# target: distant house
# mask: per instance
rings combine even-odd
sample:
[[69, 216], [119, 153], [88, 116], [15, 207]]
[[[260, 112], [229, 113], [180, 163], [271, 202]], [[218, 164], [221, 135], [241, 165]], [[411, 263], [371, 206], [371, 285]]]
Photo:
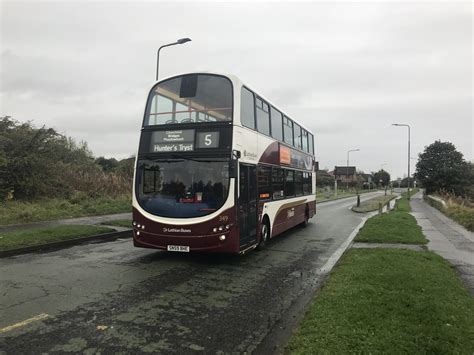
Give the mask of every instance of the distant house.
[[319, 186], [332, 186], [334, 183], [334, 177], [331, 173], [326, 170], [318, 170], [316, 173], [316, 184]]
[[359, 182], [361, 182], [363, 187], [365, 187], [370, 188], [371, 186], [374, 182], [374, 178], [372, 174], [359, 173], [358, 176]]
[[347, 166], [340, 167], [336, 166], [334, 170], [333, 174], [338, 183], [352, 183], [357, 181], [356, 167], [355, 166], [351, 166], [347, 167]]

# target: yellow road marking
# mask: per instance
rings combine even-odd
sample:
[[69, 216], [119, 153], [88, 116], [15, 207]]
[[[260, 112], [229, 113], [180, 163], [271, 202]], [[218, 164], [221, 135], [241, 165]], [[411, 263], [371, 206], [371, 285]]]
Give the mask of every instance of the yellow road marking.
[[41, 313], [41, 314], [35, 316], [31, 318], [25, 320], [6, 327], [0, 329], [0, 334], [19, 328], [27, 325], [33, 322], [49, 317], [49, 315], [45, 313]]

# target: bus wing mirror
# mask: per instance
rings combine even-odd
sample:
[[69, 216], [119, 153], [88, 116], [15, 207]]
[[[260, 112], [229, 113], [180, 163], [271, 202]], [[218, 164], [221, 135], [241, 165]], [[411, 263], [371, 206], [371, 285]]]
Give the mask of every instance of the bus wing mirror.
[[314, 171], [319, 171], [319, 162], [318, 161], [314, 161]]
[[234, 150], [232, 151], [233, 159], [237, 159], [241, 158], [241, 152], [238, 150]]

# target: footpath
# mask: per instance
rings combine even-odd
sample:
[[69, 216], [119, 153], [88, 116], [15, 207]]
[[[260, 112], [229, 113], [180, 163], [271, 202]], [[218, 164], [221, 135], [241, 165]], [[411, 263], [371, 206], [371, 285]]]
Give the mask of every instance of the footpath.
[[464, 283], [474, 296], [474, 233], [469, 231], [444, 215], [439, 211], [425, 202], [421, 191], [412, 196], [410, 203], [412, 210], [411, 214], [416, 218], [418, 224], [422, 229], [423, 233], [429, 241], [426, 247], [449, 261], [459, 273]]

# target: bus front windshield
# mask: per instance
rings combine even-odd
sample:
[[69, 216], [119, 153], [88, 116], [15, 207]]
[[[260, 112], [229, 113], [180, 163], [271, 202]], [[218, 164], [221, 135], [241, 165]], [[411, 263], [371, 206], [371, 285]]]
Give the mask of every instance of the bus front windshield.
[[153, 88], [148, 99], [147, 108], [144, 122], [144, 126], [152, 126], [156, 125], [190, 123], [205, 122], [219, 122], [232, 120], [232, 85], [229, 79], [222, 76], [206, 74], [188, 74], [169, 79], [159, 83]]
[[200, 160], [180, 159], [157, 161], [143, 159], [138, 162], [136, 182], [137, 199], [142, 208], [153, 215], [172, 218], [189, 218], [202, 216], [212, 213], [222, 207], [228, 195], [229, 181], [229, 161], [224, 159]]

